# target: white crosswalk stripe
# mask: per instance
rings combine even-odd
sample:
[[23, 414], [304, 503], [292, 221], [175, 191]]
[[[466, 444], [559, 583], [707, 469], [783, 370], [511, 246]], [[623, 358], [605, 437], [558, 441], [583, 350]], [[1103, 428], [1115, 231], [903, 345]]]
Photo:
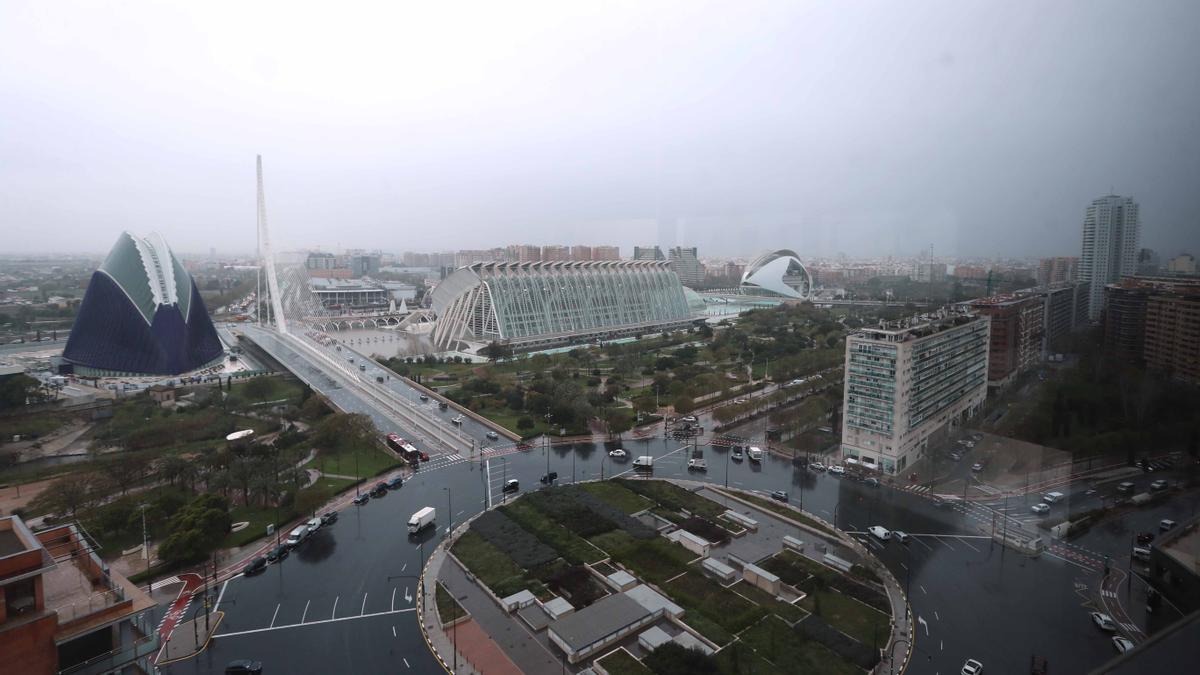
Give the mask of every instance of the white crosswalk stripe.
[[1133, 633], [1134, 632], [1138, 632], [1138, 633], [1142, 632], [1136, 625], [1129, 623], [1119, 623], [1126, 631]]
[[1112, 598], [1116, 598], [1118, 597], [1116, 593], [1108, 590], [1102, 590], [1101, 593], [1104, 597]]

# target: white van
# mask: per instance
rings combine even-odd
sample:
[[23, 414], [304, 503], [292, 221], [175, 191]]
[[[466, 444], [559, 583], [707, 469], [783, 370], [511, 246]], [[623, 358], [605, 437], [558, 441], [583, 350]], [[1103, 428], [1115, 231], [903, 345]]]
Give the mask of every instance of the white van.
[[654, 460], [653, 456], [639, 456], [634, 460], [633, 465], [635, 468], [642, 469], [652, 469]]
[[1050, 492], [1044, 495], [1043, 501], [1048, 504], [1054, 504], [1060, 501], [1066, 497], [1062, 492], [1053, 491], [1055, 492]]
[[293, 529], [290, 533], [285, 543], [290, 547], [298, 546], [307, 536], [309, 532], [309, 529], [307, 525], [302, 525]]

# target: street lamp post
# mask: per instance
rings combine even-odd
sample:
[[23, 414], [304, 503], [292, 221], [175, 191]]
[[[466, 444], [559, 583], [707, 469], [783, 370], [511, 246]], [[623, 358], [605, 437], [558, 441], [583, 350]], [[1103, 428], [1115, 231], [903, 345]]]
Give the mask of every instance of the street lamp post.
[[[142, 519], [143, 531], [143, 556], [146, 563], [146, 570], [149, 571], [150, 559], [148, 545], [148, 530], [147, 528], [145, 514], [148, 504], [142, 503], [140, 507]], [[148, 578], [148, 584], [151, 582]]]

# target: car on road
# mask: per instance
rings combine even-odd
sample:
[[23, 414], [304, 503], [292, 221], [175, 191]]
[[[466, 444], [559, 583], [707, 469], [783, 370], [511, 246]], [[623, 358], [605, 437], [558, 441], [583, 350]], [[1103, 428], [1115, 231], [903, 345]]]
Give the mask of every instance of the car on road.
[[960, 675], [980, 675], [983, 671], [983, 665], [980, 661], [973, 659], [968, 659], [961, 668]]
[[419, 395], [419, 399], [424, 402], [429, 400], [429, 396], [423, 393]]
[[771, 497], [777, 501], [786, 502], [788, 501], [789, 497], [787, 492], [780, 490], [776, 490], [771, 493]]
[[1159, 529], [1164, 532], [1173, 529], [1176, 525], [1176, 521], [1169, 519], [1162, 519], [1159, 524]]
[[608, 453], [610, 458], [617, 459], [626, 459], [628, 456], [625, 450], [619, 448], [612, 450]]
[[370, 495], [366, 493], [363, 493], [358, 495], [353, 499], [353, 503], [360, 506], [366, 504], [370, 499]]
[[951, 459], [956, 462], [960, 461], [962, 459], [962, 455], [958, 452], [951, 452], [950, 455]]
[[278, 562], [287, 557], [289, 553], [289, 549], [286, 545], [280, 544], [273, 548], [267, 553], [266, 558], [269, 563], [273, 563]]
[[373, 486], [370, 492], [371, 496], [378, 498], [386, 495], [388, 490], [386, 483], [380, 482]]
[[448, 403], [444, 401], [439, 401], [438, 404], [439, 410], [443, 410], [443, 411], [448, 409]]
[[1147, 562], [1150, 560], [1151, 552], [1149, 548], [1143, 547], [1134, 547], [1132, 550], [1132, 556], [1137, 559]]
[[403, 476], [396, 476], [386, 481], [386, 487], [389, 489], [395, 489], [399, 488], [403, 486]]
[[844, 466], [838, 465], [833, 465], [828, 468], [830, 474], [841, 475], [845, 474], [845, 470]]
[[885, 528], [881, 526], [872, 526], [868, 528], [869, 533], [882, 541], [888, 541], [892, 534]]
[[510, 479], [505, 482], [503, 486], [502, 491], [506, 493], [509, 492], [515, 492], [519, 490], [519, 481], [516, 479]]
[[1120, 636], [1114, 636], [1112, 639], [1112, 644], [1118, 653], [1124, 653], [1134, 648], [1136, 644], [1127, 638]]
[[261, 662], [246, 659], [229, 662], [225, 668], [225, 675], [260, 675], [262, 672], [262, 666]]
[[818, 462], [813, 462], [808, 465], [811, 470], [819, 472], [827, 470], [826, 468], [822, 463]]
[[1040, 515], [1044, 515], [1050, 512], [1050, 505], [1043, 503], [1038, 503], [1031, 506], [1031, 511], [1036, 514]]
[[687, 467], [689, 471], [697, 471], [706, 472], [707, 470], [706, 460], [693, 458], [688, 460], [688, 464]]
[[519, 443], [515, 446], [518, 451], [526, 451], [531, 450], [533, 446], [527, 443]]
[[499, 434], [493, 430], [489, 430], [485, 435], [487, 439], [494, 440], [499, 440]]
[[460, 414], [451, 420], [452, 424], [461, 426], [465, 422], [465, 417]]
[[1154, 491], [1158, 491], [1165, 490], [1168, 486], [1167, 481], [1163, 479], [1159, 479], [1154, 481], [1150, 485], [1150, 489]]
[[910, 535], [902, 531], [893, 531], [890, 537], [898, 541], [902, 544], [907, 544], [910, 540]]
[[329, 525], [337, 522], [338, 518], [338, 513], [335, 511], [330, 511], [325, 513], [320, 517], [322, 525]]
[[744, 398], [738, 398], [734, 400], [734, 404], [743, 404], [748, 402], [748, 399]]
[[978, 472], [982, 471], [984, 467], [982, 463], [976, 462], [971, 467], [971, 471]]
[[730, 459], [737, 461], [741, 461], [744, 456], [742, 447], [735, 446], [731, 452]]
[[1122, 482], [1116, 487], [1117, 491], [1123, 493], [1132, 492], [1135, 487], [1134, 483], [1126, 481], [1127, 482]]
[[869, 477], [863, 480], [865, 485], [872, 487], [879, 487], [880, 483], [879, 479], [874, 477]]
[[549, 484], [556, 480], [558, 476], [557, 472], [550, 472], [545, 474], [539, 479], [541, 483], [545, 484]]
[[686, 424], [696, 424], [699, 420], [694, 416], [686, 416], [679, 419], [679, 422]]
[[1115, 623], [1109, 615], [1098, 612], [1092, 612], [1090, 615], [1094, 624], [1102, 630], [1109, 632], [1116, 632], [1116, 627]]
[[268, 563], [267, 558], [261, 556], [253, 558], [248, 564], [247, 562], [242, 571], [243, 575], [248, 577], [261, 572], [266, 569]]
[[1154, 533], [1150, 532], [1141, 532], [1136, 535], [1136, 540], [1138, 544], [1146, 544], [1151, 542], [1155, 537]]

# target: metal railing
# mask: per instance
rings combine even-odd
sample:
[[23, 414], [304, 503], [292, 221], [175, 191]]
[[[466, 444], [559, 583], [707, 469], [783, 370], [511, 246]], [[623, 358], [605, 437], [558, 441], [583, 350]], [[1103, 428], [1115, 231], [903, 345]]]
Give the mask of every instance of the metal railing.
[[92, 658], [86, 661], [58, 671], [59, 675], [98, 675], [122, 668], [138, 660], [149, 656], [157, 652], [160, 646], [159, 636], [154, 632], [135, 641], [129, 646], [116, 649]]

